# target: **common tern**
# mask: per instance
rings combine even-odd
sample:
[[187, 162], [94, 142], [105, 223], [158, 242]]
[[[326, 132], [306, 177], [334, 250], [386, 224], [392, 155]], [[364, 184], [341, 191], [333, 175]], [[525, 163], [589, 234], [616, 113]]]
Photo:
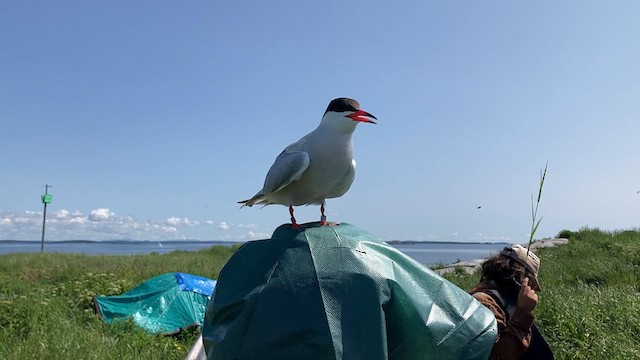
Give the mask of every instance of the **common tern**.
[[293, 228], [300, 228], [295, 219], [293, 206], [308, 205], [320, 205], [321, 217], [321, 225], [327, 225], [324, 206], [326, 199], [340, 197], [348, 191], [354, 180], [356, 163], [353, 158], [352, 135], [359, 122], [376, 124], [372, 119], [378, 119], [366, 111], [361, 110], [358, 101], [348, 98], [337, 98], [330, 102], [317, 128], [299, 140], [285, 148], [277, 157], [268, 172], [262, 189], [250, 199], [238, 202], [245, 206], [279, 204], [288, 206]]

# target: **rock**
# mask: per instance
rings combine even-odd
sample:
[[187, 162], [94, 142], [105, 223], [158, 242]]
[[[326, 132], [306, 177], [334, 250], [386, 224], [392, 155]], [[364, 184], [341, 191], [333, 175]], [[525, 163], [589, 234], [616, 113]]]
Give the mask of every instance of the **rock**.
[[[545, 239], [534, 241], [531, 245], [531, 250], [533, 250], [541, 248], [545, 248], [554, 247], [560, 245], [564, 245], [568, 244], [569, 240], [565, 238], [556, 238], [552, 239]], [[528, 245], [526, 244], [520, 244], [525, 247]]]
[[472, 260], [462, 261], [454, 263], [438, 269], [434, 269], [434, 271], [441, 275], [454, 272], [458, 268], [462, 269], [465, 273], [469, 274], [473, 274], [481, 268], [482, 264], [486, 259], [474, 259]]

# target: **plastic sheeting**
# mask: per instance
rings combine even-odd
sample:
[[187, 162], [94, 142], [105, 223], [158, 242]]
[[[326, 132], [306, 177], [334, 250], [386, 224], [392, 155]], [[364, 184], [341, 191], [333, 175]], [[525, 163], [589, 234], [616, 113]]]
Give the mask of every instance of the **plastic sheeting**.
[[185, 328], [202, 324], [206, 307], [216, 284], [215, 280], [184, 273], [166, 273], [152, 278], [142, 283], [137, 287], [119, 296], [98, 296], [94, 298], [96, 309], [105, 323], [131, 318], [139, 326], [150, 332], [168, 334], [175, 333]]
[[221, 271], [216, 288], [207, 309], [203, 326], [203, 339], [208, 359], [486, 359], [489, 355], [497, 332], [494, 314], [466, 292], [369, 233], [346, 223], [334, 226], [307, 224], [305, 230], [292, 230], [289, 223], [276, 229], [271, 239], [247, 243], [235, 253]]

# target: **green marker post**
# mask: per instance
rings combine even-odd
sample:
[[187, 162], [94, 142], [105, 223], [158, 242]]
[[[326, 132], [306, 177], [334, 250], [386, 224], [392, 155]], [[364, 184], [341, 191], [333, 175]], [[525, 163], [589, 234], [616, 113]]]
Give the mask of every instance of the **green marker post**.
[[43, 252], [44, 248], [45, 229], [46, 219], [47, 204], [51, 203], [52, 199], [52, 195], [48, 193], [48, 188], [53, 187], [47, 184], [46, 186], [45, 184], [45, 194], [41, 196], [42, 203], [44, 204], [43, 221], [42, 230], [41, 249], [41, 253]]

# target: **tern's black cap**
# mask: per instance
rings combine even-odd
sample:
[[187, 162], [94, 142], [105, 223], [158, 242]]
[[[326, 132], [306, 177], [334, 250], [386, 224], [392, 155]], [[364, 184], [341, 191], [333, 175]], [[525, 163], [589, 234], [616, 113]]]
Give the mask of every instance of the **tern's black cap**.
[[325, 114], [330, 111], [338, 112], [355, 111], [360, 110], [360, 105], [356, 100], [348, 98], [342, 97], [344, 98], [338, 98], [331, 101], [326, 110]]

